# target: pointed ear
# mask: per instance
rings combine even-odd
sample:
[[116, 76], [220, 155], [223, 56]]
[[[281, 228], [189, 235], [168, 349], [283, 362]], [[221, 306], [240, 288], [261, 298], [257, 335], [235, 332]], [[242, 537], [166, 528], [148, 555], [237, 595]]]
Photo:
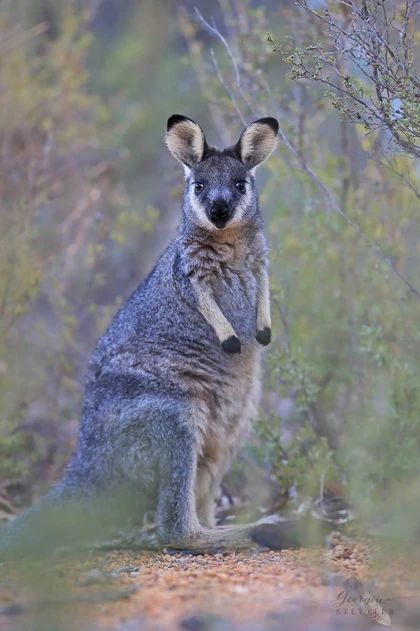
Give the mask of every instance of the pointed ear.
[[202, 160], [207, 145], [205, 137], [203, 132], [199, 125], [187, 117], [182, 115], [175, 114], [170, 117], [167, 122], [166, 143], [173, 156], [179, 161], [190, 168]]
[[247, 126], [243, 132], [235, 148], [238, 156], [244, 165], [251, 169], [257, 166], [270, 156], [276, 145], [279, 126], [277, 120], [271, 117], [265, 117], [258, 120]]

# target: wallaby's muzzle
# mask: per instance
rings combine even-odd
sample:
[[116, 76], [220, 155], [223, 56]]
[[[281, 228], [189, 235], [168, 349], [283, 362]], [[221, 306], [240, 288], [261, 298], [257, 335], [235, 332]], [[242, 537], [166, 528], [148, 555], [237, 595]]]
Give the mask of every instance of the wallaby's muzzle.
[[231, 217], [232, 213], [229, 203], [223, 199], [216, 199], [211, 205], [209, 213], [209, 218], [212, 223], [219, 229], [223, 229]]

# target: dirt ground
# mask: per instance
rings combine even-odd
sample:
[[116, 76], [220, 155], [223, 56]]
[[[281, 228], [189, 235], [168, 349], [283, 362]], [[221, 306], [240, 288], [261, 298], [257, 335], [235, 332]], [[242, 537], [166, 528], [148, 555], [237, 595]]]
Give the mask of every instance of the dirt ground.
[[418, 563], [394, 558], [392, 563], [385, 563], [371, 546], [337, 538], [328, 549], [322, 548], [275, 551], [256, 549], [247, 552], [211, 555], [161, 554], [126, 552], [113, 552], [92, 556], [82, 561], [59, 560], [47, 566], [33, 568], [22, 562], [19, 566], [1, 566], [0, 599], [0, 627], [1, 631], [122, 630], [167, 631], [177, 629], [189, 631], [234, 630], [246, 631], [283, 629], [292, 630], [380, 629], [379, 622], [394, 629], [420, 629], [420, 611]]

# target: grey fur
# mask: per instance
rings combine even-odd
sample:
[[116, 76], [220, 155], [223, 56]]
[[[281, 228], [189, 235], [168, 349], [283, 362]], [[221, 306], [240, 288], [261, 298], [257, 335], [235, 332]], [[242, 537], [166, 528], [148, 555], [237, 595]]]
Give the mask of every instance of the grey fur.
[[[221, 480], [250, 427], [259, 403], [261, 345], [256, 341], [259, 277], [267, 271], [267, 250], [253, 173], [241, 160], [237, 146], [223, 151], [211, 150], [204, 139], [204, 155], [188, 172], [183, 202], [183, 215], [176, 235], [151, 272], [116, 315], [90, 358], [78, 445], [61, 481], [43, 501], [86, 498], [107, 497], [123, 523], [130, 517], [139, 518], [138, 510], [156, 509], [158, 534], [161, 543], [182, 547], [241, 546], [249, 536], [249, 529], [214, 529], [214, 498]], [[240, 340], [241, 354], [231, 354], [223, 349], [214, 329], [200, 312], [194, 279], [211, 288], [212, 296]], [[220, 229], [204, 225], [192, 206], [191, 188], [197, 180], [205, 183], [201, 204], [209, 210], [214, 200], [225, 199], [229, 205], [230, 220]], [[243, 197], [235, 185], [240, 180], [247, 180], [247, 206], [243, 208]], [[275, 119], [262, 119], [260, 126], [268, 123], [272, 131], [277, 128]], [[168, 129], [184, 117], [169, 118]], [[267, 334], [261, 337], [261, 344], [268, 343]], [[257, 138], [254, 150], [261, 152]]]

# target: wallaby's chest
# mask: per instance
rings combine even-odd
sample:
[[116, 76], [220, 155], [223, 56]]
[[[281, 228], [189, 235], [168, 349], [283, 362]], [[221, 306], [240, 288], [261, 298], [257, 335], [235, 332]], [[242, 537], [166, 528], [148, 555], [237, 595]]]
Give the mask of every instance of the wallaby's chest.
[[198, 263], [207, 275], [216, 301], [225, 317], [228, 319], [243, 342], [254, 340], [255, 336], [256, 318], [257, 282], [254, 271], [255, 255], [252, 245], [245, 242], [231, 244], [222, 244], [202, 249]]
[[225, 268], [215, 281], [214, 286], [214, 294], [217, 302], [226, 318], [229, 320], [243, 343], [254, 340], [256, 327], [256, 312], [257, 290], [256, 278], [252, 272], [252, 270], [245, 267], [237, 269]]

